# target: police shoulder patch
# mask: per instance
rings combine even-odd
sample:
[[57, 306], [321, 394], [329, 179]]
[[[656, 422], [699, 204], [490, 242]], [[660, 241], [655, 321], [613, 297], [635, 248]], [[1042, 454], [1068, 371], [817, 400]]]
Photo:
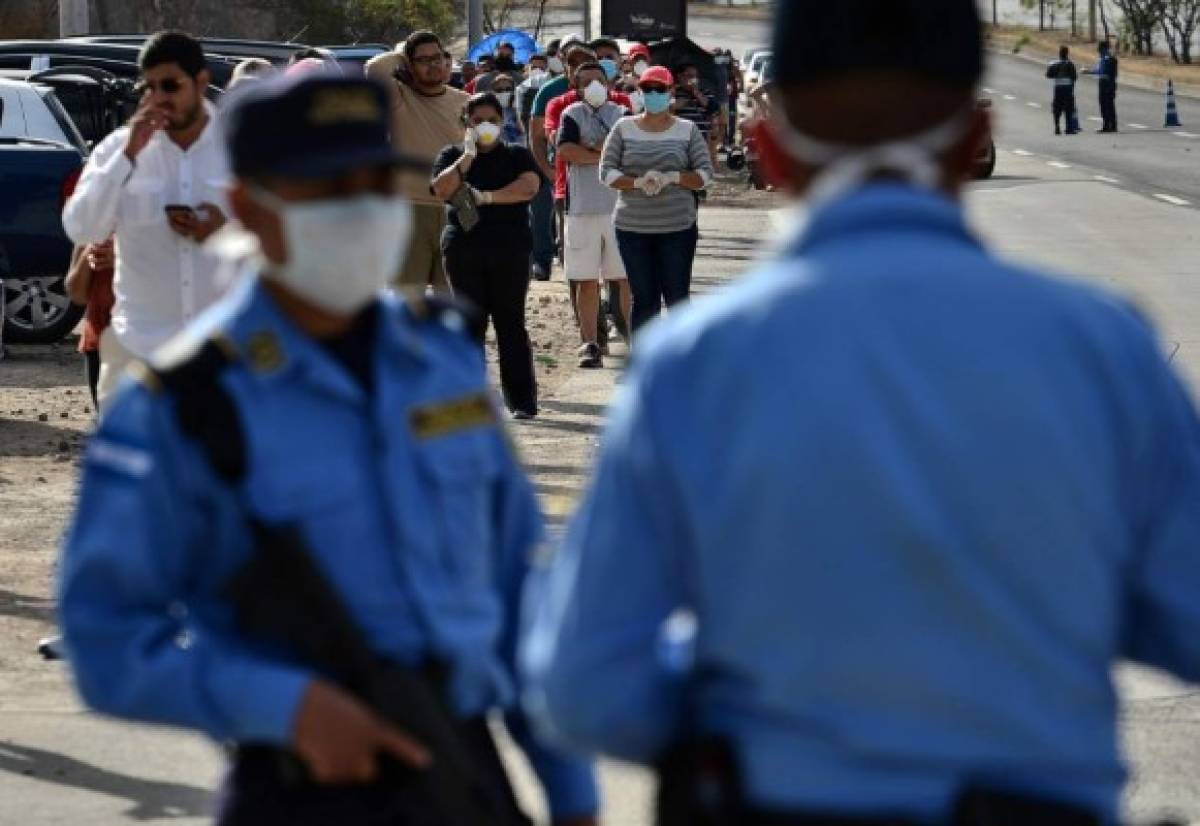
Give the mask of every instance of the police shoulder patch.
[[244, 346], [247, 364], [257, 373], [269, 373], [279, 369], [284, 360], [282, 346], [277, 335], [273, 331], [264, 330], [252, 334], [246, 341]]
[[409, 411], [409, 423], [414, 436], [418, 439], [425, 440], [446, 436], [460, 431], [493, 426], [497, 423], [496, 411], [487, 393], [481, 391], [461, 398], [419, 406]]

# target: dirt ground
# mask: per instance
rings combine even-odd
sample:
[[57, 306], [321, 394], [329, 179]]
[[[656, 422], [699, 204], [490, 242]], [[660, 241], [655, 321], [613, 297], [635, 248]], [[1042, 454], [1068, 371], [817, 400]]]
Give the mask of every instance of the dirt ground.
[[[52, 346], [8, 346], [8, 357], [0, 362], [0, 635], [15, 644], [0, 648], [0, 673], [6, 668], [5, 652], [32, 652], [39, 638], [53, 631], [53, 574], [58, 545], [75, 499], [79, 461], [85, 439], [94, 422], [92, 402], [84, 380], [82, 361], [73, 338]], [[540, 396], [545, 400], [554, 399], [557, 388], [573, 374], [579, 341], [562, 272], [556, 268], [552, 281], [531, 284], [527, 322], [533, 346]], [[710, 203], [726, 207], [761, 208], [772, 203], [777, 196], [749, 191], [738, 176], [722, 176], [711, 192]], [[489, 367], [496, 382], [496, 354], [494, 341], [488, 341]], [[527, 455], [528, 462], [538, 462], [542, 457]]]

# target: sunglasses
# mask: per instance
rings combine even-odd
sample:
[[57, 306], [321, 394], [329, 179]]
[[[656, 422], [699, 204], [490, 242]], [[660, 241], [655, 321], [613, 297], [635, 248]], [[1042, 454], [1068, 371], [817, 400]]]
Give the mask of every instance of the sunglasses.
[[671, 91], [668, 87], [660, 85], [644, 85], [639, 87], [643, 92], [652, 93], [663, 93]]
[[135, 94], [139, 95], [143, 95], [148, 92], [159, 91], [165, 94], [175, 94], [183, 88], [180, 80], [169, 78], [157, 83], [144, 80], [140, 81], [135, 85], [134, 90]]

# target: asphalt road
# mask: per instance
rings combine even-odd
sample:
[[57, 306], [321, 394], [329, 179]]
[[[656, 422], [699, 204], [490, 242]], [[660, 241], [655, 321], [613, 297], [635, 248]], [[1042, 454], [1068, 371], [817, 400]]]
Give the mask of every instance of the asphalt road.
[[1050, 82], [1044, 78], [1045, 64], [1017, 56], [993, 53], [983, 93], [994, 101], [997, 145], [1014, 152], [1027, 153], [1047, 163], [1069, 166], [1117, 183], [1122, 188], [1181, 206], [1200, 206], [1200, 101], [1180, 96], [1176, 99], [1184, 127], [1169, 129], [1163, 127], [1166, 111], [1165, 94], [1122, 85], [1118, 95], [1119, 134], [1096, 134], [1100, 125], [1095, 78], [1086, 77], [1077, 86], [1077, 102], [1084, 133], [1072, 136], [1053, 135]]

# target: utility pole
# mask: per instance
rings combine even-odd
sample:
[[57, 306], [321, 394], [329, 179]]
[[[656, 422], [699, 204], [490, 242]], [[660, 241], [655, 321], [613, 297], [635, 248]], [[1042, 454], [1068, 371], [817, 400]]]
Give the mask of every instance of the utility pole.
[[1089, 33], [1089, 40], [1093, 43], [1097, 41], [1097, 29], [1096, 25], [1097, 9], [1097, 0], [1089, 0], [1089, 25], [1088, 29]]
[[89, 0], [59, 0], [59, 12], [60, 36], [65, 37], [89, 33], [90, 26], [89, 21]]
[[1071, 0], [1071, 32], [1072, 38], [1076, 37], [1078, 33], [1077, 24], [1077, 4], [1076, 0]]
[[483, 0], [468, 0], [468, 47], [473, 46], [483, 39]]
[[992, 8], [993, 26], [998, 26], [998, 0], [992, 0]]

